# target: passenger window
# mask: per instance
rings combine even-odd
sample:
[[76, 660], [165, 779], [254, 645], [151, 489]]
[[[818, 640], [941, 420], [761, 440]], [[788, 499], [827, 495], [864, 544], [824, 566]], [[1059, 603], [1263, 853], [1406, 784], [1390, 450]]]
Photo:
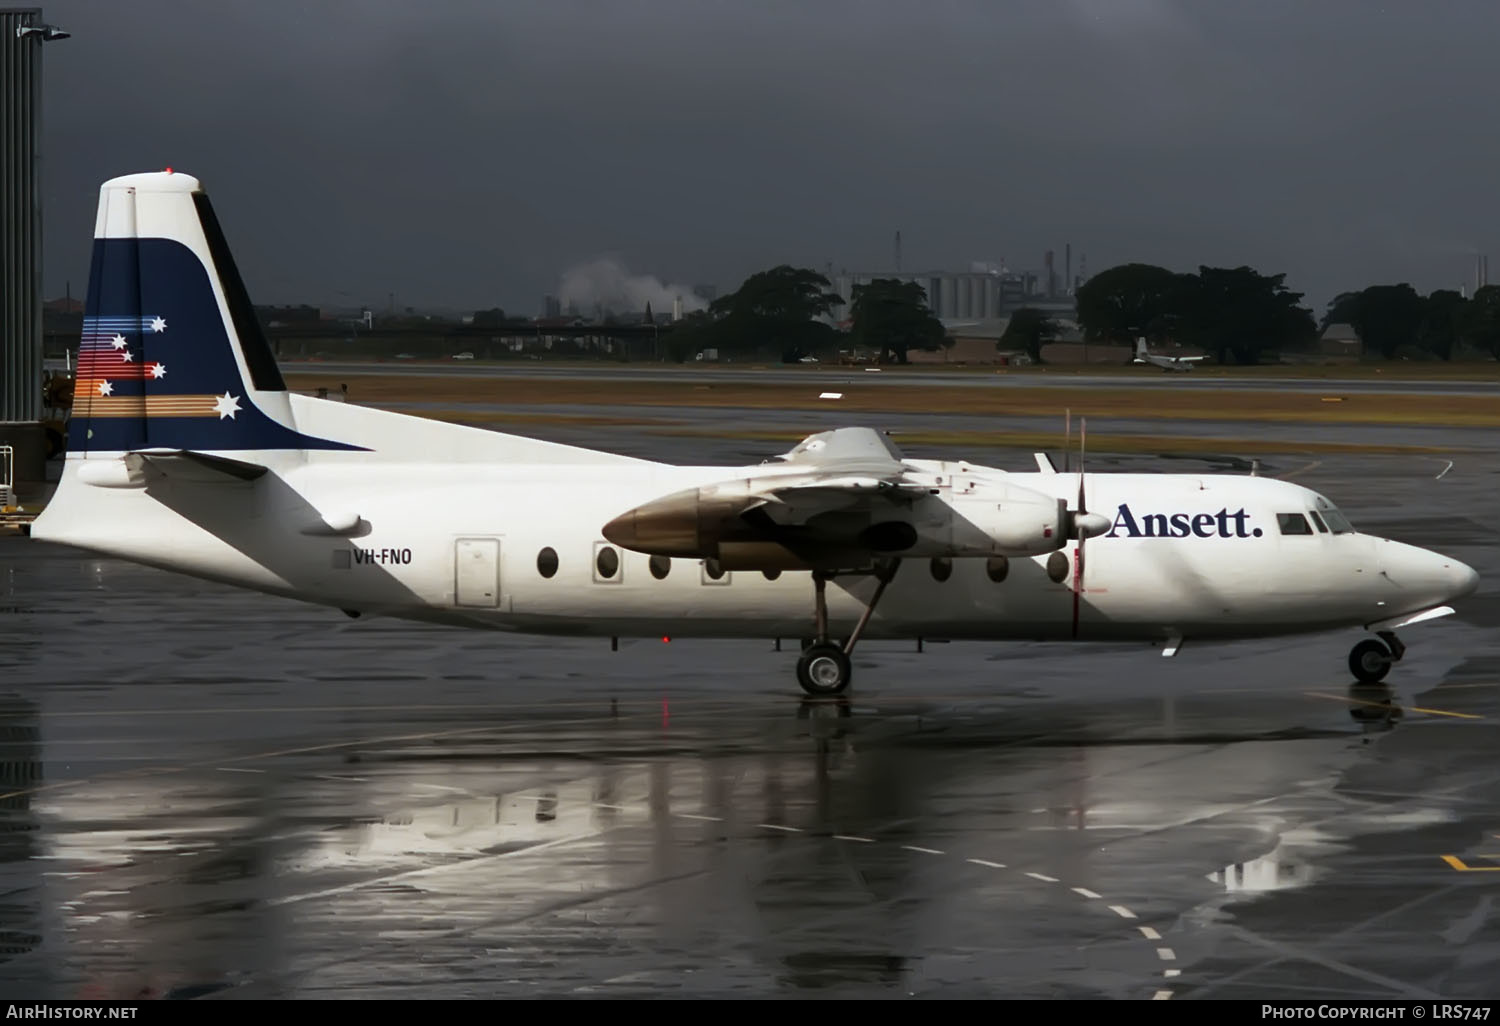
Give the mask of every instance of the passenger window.
[[537, 568], [540, 575], [545, 578], [552, 578], [559, 568], [559, 560], [556, 551], [550, 547], [545, 547], [538, 552], [537, 563]]
[[990, 580], [997, 583], [1003, 582], [1008, 574], [1008, 558], [1002, 555], [989, 557], [986, 562], [986, 571]]
[[614, 548], [606, 544], [595, 543], [596, 550], [595, 557], [595, 582], [615, 582], [619, 580], [620, 562], [619, 555]]
[[730, 577], [722, 567], [718, 560], [710, 558], [703, 561], [702, 568], [703, 577], [702, 584], [729, 584]]
[[1308, 511], [1308, 515], [1317, 529], [1321, 533], [1327, 533], [1328, 529], [1324, 522], [1316, 511]]
[[770, 569], [762, 571], [764, 577], [769, 581], [775, 581], [781, 576], [781, 570], [777, 569]]
[[659, 580], [665, 579], [669, 574], [671, 566], [671, 561], [669, 557], [658, 555], [652, 555], [648, 563], [650, 571], [655, 578]]
[[933, 557], [930, 562], [930, 571], [933, 578], [937, 581], [942, 582], [948, 580], [952, 572], [952, 560], [947, 557]]
[[1277, 515], [1278, 527], [1282, 535], [1311, 535], [1313, 532], [1305, 517], [1299, 513], [1281, 513]]

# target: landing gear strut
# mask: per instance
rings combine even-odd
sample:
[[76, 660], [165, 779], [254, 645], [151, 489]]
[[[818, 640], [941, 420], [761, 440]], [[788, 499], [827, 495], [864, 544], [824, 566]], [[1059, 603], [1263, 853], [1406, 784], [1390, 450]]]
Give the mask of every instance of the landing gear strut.
[[797, 675], [799, 683], [807, 694], [820, 697], [839, 694], [847, 688], [852, 676], [851, 656], [886, 588], [899, 568], [900, 560], [896, 559], [873, 570], [878, 584], [859, 621], [847, 640], [841, 645], [829, 639], [826, 597], [826, 583], [838, 574], [832, 571], [813, 571], [815, 594], [815, 638], [803, 651], [797, 663]]
[[1372, 683], [1382, 680], [1395, 662], [1400, 662], [1407, 648], [1391, 631], [1379, 631], [1377, 636], [1382, 640], [1367, 639], [1354, 646], [1349, 655], [1348, 664], [1353, 675], [1361, 682]]

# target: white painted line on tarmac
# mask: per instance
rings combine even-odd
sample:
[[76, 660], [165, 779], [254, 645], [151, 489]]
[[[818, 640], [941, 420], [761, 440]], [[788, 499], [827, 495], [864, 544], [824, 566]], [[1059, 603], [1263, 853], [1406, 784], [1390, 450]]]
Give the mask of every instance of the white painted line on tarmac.
[[703, 821], [722, 822], [722, 818], [713, 816], [687, 813], [677, 813], [679, 817]]
[[1100, 899], [1101, 895], [1086, 888], [1079, 887], [1075, 887], [1071, 890], [1088, 899]]
[[971, 863], [991, 868], [1000, 869], [1007, 868], [1004, 864], [994, 862], [982, 859], [974, 858], [970, 858], [966, 860]]
[[1153, 996], [1153, 1000], [1169, 1000], [1172, 996], [1173, 992], [1170, 990], [1157, 990]]
[[261, 769], [229, 767], [216, 767], [217, 770], [222, 772], [243, 773], [263, 774], [268, 771]]
[[1160, 940], [1161, 936], [1154, 928], [1147, 926], [1137, 927], [1145, 938], [1151, 940]]
[[1167, 961], [1175, 960], [1176, 956], [1172, 948], [1165, 947], [1157, 948], [1157, 953], [1160, 959]]
[[801, 828], [772, 824], [762, 823], [756, 825], [760, 828], [787, 832], [803, 832]]
[[1117, 905], [1112, 905], [1108, 907], [1121, 917], [1129, 919], [1134, 919], [1138, 917], [1128, 907]]
[[1027, 872], [1025, 875], [1044, 882], [1058, 882], [1057, 878], [1050, 877], [1043, 874], [1032, 872]]
[[833, 838], [837, 840], [857, 842], [860, 843], [876, 843], [873, 839], [865, 837], [850, 835], [833, 835]]
[[909, 845], [901, 845], [902, 849], [923, 853], [937, 855], [943, 855], [945, 852], [938, 850], [917, 846]]
[[1168, 969], [1163, 971], [1163, 976], [1167, 978], [1174, 978], [1181, 975], [1181, 970], [1177, 969]]

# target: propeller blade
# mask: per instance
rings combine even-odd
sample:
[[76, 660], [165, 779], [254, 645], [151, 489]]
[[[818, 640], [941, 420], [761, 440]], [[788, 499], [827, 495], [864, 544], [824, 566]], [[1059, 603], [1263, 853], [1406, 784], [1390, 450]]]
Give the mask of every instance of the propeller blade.
[[1079, 515], [1086, 513], [1084, 484], [1086, 441], [1086, 418], [1080, 418], [1080, 458], [1079, 481], [1079, 491], [1077, 509]]
[[1063, 452], [1064, 460], [1063, 472], [1066, 473], [1070, 470], [1071, 440], [1071, 413], [1070, 409], [1065, 409], [1065, 443]]

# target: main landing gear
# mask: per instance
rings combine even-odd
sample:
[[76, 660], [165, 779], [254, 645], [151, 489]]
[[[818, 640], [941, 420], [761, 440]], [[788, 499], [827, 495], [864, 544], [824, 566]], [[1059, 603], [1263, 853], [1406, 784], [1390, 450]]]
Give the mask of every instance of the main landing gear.
[[1406, 647], [1391, 631], [1379, 631], [1377, 636], [1383, 640], [1367, 639], [1356, 644], [1349, 654], [1348, 665], [1357, 680], [1367, 683], [1378, 682], [1386, 676], [1394, 663], [1399, 662], [1405, 653]]
[[821, 697], [839, 694], [848, 687], [852, 674], [851, 655], [885, 590], [899, 568], [900, 559], [893, 559], [878, 565], [873, 573], [878, 583], [869, 603], [849, 638], [841, 645], [829, 639], [826, 597], [826, 583], [838, 574], [832, 571], [814, 571], [812, 576], [815, 590], [815, 638], [804, 649], [797, 663], [798, 682], [809, 695]]

